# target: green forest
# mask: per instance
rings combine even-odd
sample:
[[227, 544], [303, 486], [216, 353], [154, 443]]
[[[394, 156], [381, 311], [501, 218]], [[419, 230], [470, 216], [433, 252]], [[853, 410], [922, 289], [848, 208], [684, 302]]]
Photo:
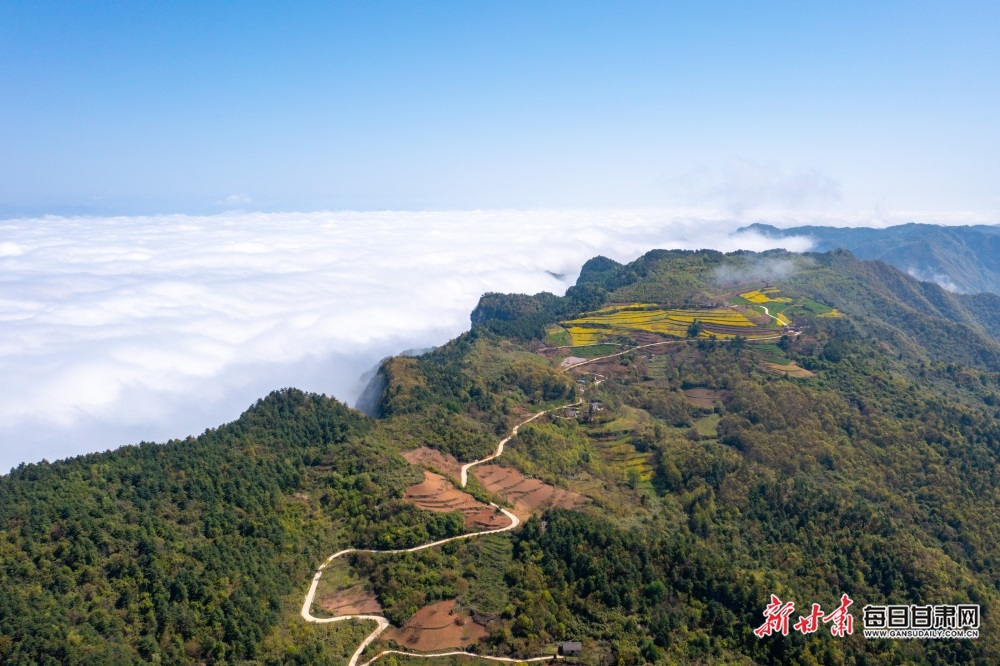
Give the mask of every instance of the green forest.
[[[402, 549], [464, 532], [461, 514], [418, 509], [404, 494], [424, 473], [400, 455], [422, 446], [465, 463], [489, 455], [515, 424], [544, 408], [556, 411], [521, 428], [497, 464], [582, 498], [575, 508], [540, 508], [517, 530], [399, 556], [356, 553], [342, 566], [379, 601], [388, 620], [400, 627], [429, 603], [452, 599], [486, 629], [471, 649], [480, 654], [525, 658], [551, 653], [557, 641], [581, 640], [585, 664], [992, 664], [1000, 652], [1000, 312], [989, 295], [961, 296], [918, 281], [883, 263], [859, 261], [845, 251], [811, 254], [655, 250], [624, 266], [600, 256], [588, 262], [566, 296], [485, 294], [471, 317], [471, 330], [428, 354], [384, 361], [378, 418], [370, 418], [328, 397], [287, 389], [270, 393], [230, 424], [176, 442], [142, 444], [50, 463], [22, 465], [0, 479], [0, 664], [344, 664], [371, 627], [357, 623], [307, 624], [297, 614], [314, 572], [327, 556], [344, 548]], [[792, 332], [767, 345], [705, 338], [670, 340], [567, 371], [560, 364], [571, 351], [545, 347], [546, 326], [611, 303], [648, 303], [688, 309], [723, 301], [725, 294], [765, 286], [835, 308], [844, 316], [827, 319], [803, 307], [793, 313]], [[862, 606], [880, 604], [980, 604], [981, 638], [954, 640], [866, 640], [859, 629]], [[755, 636], [771, 594], [793, 601], [802, 613], [814, 602], [833, 609], [844, 592], [855, 601], [856, 632]], [[469, 492], [477, 498], [515, 509], [515, 502], [470, 476]], [[471, 663], [460, 659], [417, 660], [391, 655], [378, 664]], [[369, 645], [365, 659], [394, 644], [387, 640]], [[774, 370], [775, 366], [801, 368], [800, 377]], [[583, 402], [572, 415], [563, 405]]]

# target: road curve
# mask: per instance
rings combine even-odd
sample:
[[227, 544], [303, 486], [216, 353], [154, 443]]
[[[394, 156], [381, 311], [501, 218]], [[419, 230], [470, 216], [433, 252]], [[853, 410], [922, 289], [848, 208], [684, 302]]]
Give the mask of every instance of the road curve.
[[502, 455], [505, 444], [518, 434], [519, 427], [532, 421], [542, 415], [555, 410], [582, 404], [582, 400], [561, 407], [548, 410], [540, 411], [524, 421], [519, 423], [512, 428], [511, 434], [499, 442], [497, 449], [495, 453], [482, 459], [472, 462], [466, 464], [461, 467], [460, 476], [461, 488], [466, 487], [468, 478], [468, 470], [472, 467], [494, 459]]
[[[501, 528], [465, 534], [436, 541], [406, 549], [380, 550], [370, 549], [344, 549], [328, 557], [317, 569], [303, 603], [300, 614], [305, 621], [315, 623], [331, 623], [349, 620], [370, 620], [376, 622], [376, 628], [360, 643], [347, 665], [356, 666], [361, 654], [390, 624], [386, 618], [377, 615], [359, 614], [319, 618], [312, 615], [311, 610], [324, 569], [335, 560], [348, 554], [362, 552], [386, 554], [416, 552], [457, 540], [505, 532], [516, 528], [520, 522], [514, 514], [494, 504], [490, 504], [510, 519], [510, 524]], [[421, 654], [395, 650], [385, 650], [360, 666], [368, 666], [386, 654], [404, 654], [411, 657], [426, 658], [463, 655], [488, 660], [508, 663], [545, 661], [562, 658], [557, 655], [545, 656], [526, 659], [487, 656], [461, 651], [453, 651]], [[503, 454], [505, 444], [516, 436], [520, 427], [549, 412], [582, 404], [583, 399], [573, 403], [538, 412], [514, 426], [510, 434], [499, 442], [496, 451], [490, 455], [462, 466], [460, 476], [461, 488], [467, 486], [468, 470], [474, 466], [495, 459]], [[636, 350], [659, 345], [685, 343], [689, 340], [670, 340], [637, 346], [622, 352], [586, 360], [563, 368], [567, 370], [598, 361], [623, 355]]]
[[509, 663], [519, 663], [545, 661], [549, 661], [553, 659], [564, 659], [559, 655], [554, 655], [522, 659], [481, 655], [473, 653], [461, 651], [454, 651], [431, 654], [421, 654], [396, 650], [387, 650], [380, 653], [370, 660], [360, 666], [368, 666], [383, 656], [390, 654], [401, 654], [409, 657], [424, 658], [429, 658], [447, 656], [466, 656], [493, 661]]
[[[382, 550], [368, 549], [344, 549], [328, 557], [317, 569], [303, 603], [300, 614], [305, 621], [316, 623], [331, 623], [349, 620], [371, 620], [376, 622], [376, 628], [358, 647], [347, 666], [357, 666], [358, 660], [366, 647], [391, 625], [383, 616], [362, 614], [336, 616], [327, 618], [319, 618], [312, 615], [311, 610], [324, 569], [335, 560], [348, 554], [361, 552], [387, 554], [415, 552], [445, 544], [457, 540], [504, 532], [514, 529], [520, 524], [520, 520], [511, 512], [492, 503], [494, 508], [500, 511], [510, 519], [510, 524], [501, 528], [465, 534], [436, 541], [405, 549]], [[517, 435], [519, 427], [532, 421], [546, 413], [567, 407], [581, 404], [583, 400], [563, 406], [538, 412], [513, 427], [510, 435], [500, 441], [494, 453], [482, 459], [464, 465], [461, 469], [461, 484], [463, 488], [467, 485], [468, 471], [471, 467], [496, 458], [502, 455], [505, 444]], [[528, 659], [517, 659], [477, 655], [473, 653], [458, 651], [422, 654], [391, 650], [380, 653], [363, 665], [371, 664], [384, 654], [395, 653], [424, 658], [457, 655], [466, 655], [489, 660], [507, 662], [545, 661], [556, 658], [555, 655]]]
[[780, 319], [770, 313], [767, 307], [763, 305], [759, 305], [763, 310], [765, 314], [771, 318], [780, 325], [783, 325]]
[[[323, 570], [335, 560], [345, 555], [362, 552], [388, 554], [414, 552], [441, 545], [449, 542], [472, 537], [505, 532], [513, 529], [519, 525], [520, 521], [514, 514], [496, 505], [490, 503], [510, 519], [510, 524], [502, 528], [465, 534], [436, 541], [406, 549], [381, 550], [369, 549], [345, 549], [330, 556], [320, 566], [314, 576], [300, 612], [301, 617], [308, 622], [321, 623], [331, 623], [354, 619], [361, 620], [374, 620], [377, 625], [375, 629], [359, 646], [349, 662], [348, 666], [356, 666], [358, 659], [366, 647], [391, 625], [383, 616], [361, 614], [337, 616], [328, 618], [317, 618], [311, 614], [311, 609]], [[445, 656], [438, 654], [419, 655], [422, 656]]]

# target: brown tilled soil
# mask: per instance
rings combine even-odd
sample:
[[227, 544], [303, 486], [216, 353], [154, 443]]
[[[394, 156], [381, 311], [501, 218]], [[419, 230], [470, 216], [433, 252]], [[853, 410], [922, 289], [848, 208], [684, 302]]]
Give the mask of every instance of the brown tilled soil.
[[768, 362], [764, 362], [763, 364], [766, 369], [793, 377], [800, 378], [806, 378], [813, 377], [814, 373], [804, 368], [798, 366], [793, 362], [786, 365]]
[[620, 364], [620, 356], [569, 369], [569, 372], [577, 373], [576, 376], [584, 376], [591, 377], [595, 374], [599, 374], [608, 378], [628, 374], [629, 370]]
[[573, 508], [581, 505], [586, 501], [585, 497], [574, 492], [553, 486], [536, 479], [527, 478], [516, 469], [491, 464], [472, 467], [472, 472], [484, 487], [490, 492], [499, 494], [514, 504], [513, 513], [524, 521], [534, 513], [550, 508]]
[[725, 402], [729, 396], [728, 392], [720, 390], [715, 390], [704, 388], [694, 388], [683, 391], [684, 396], [693, 404], [698, 407], [708, 408], [711, 409], [714, 405], [715, 401], [720, 401]]
[[[672, 340], [677, 339], [650, 332], [642, 331], [630, 331], [630, 335], [635, 340], [638, 345], [642, 345], [662, 342], [666, 340]], [[669, 349], [670, 345], [661, 345], [663, 346], [652, 347], [645, 349], [641, 349], [640, 352], [649, 353], [663, 353], [659, 350]], [[619, 350], [623, 352], [626, 348], [624, 347]]]
[[460, 480], [461, 463], [452, 455], [425, 446], [402, 452], [402, 457], [412, 464], [427, 468], [433, 468], [458, 481]]
[[382, 614], [382, 609], [377, 599], [373, 593], [364, 589], [363, 585], [356, 585], [337, 592], [331, 596], [324, 598], [320, 604], [321, 608], [333, 615]]
[[463, 649], [487, 635], [486, 628], [472, 620], [467, 613], [454, 611], [455, 599], [432, 603], [422, 608], [401, 628], [391, 628], [383, 634], [384, 639], [390, 639], [409, 649], [425, 652], [453, 648]]
[[421, 508], [441, 512], [462, 511], [465, 515], [465, 525], [467, 529], [481, 530], [498, 529], [510, 525], [510, 519], [494, 508], [477, 500], [470, 495], [458, 489], [443, 476], [424, 470], [424, 482], [409, 487], [403, 497]]

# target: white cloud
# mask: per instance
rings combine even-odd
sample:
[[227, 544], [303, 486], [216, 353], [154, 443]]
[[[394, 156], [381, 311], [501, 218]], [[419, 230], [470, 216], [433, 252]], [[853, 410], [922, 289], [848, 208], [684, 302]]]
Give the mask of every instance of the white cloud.
[[774, 163], [763, 163], [747, 158], [733, 158], [719, 169], [701, 168], [663, 182], [666, 189], [683, 200], [721, 207], [736, 215], [773, 208], [797, 211], [809, 206], [825, 208], [842, 200], [842, 186], [834, 178], [815, 168], [788, 170]]
[[234, 194], [224, 198], [221, 202], [228, 205], [247, 205], [253, 202], [251, 197], [245, 194]]
[[0, 221], [0, 317], [5, 331], [0, 343], [0, 470], [26, 460], [53, 459], [142, 440], [157, 441], [194, 434], [232, 419], [257, 398], [278, 387], [296, 386], [353, 401], [359, 392], [358, 377], [385, 355], [440, 344], [469, 327], [469, 314], [484, 291], [563, 292], [587, 259], [600, 253], [625, 262], [653, 248], [767, 249], [778, 244], [797, 251], [809, 247], [806, 239], [769, 240], [752, 234], [730, 235], [743, 221], [705, 212], [456, 211], [416, 212], [237, 214], [119, 218], [47, 218]]
[[911, 268], [907, 270], [907, 274], [916, 279], [921, 281], [934, 283], [946, 290], [953, 293], [963, 293], [949, 276], [930, 269], [925, 269]]
[[0, 242], [0, 257], [17, 256], [24, 254], [25, 249], [16, 243], [6, 242]]

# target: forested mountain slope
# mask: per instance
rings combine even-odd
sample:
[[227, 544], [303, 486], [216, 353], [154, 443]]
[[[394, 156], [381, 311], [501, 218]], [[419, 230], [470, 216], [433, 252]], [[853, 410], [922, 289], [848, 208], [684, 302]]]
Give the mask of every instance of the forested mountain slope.
[[[344, 663], [371, 627], [305, 624], [296, 612], [315, 569], [327, 555], [351, 546], [384, 549], [415, 545], [470, 529], [461, 512], [414, 493], [422, 479], [453, 479], [459, 464], [488, 455], [513, 424], [542, 409], [556, 410], [521, 428], [500, 459], [469, 474], [470, 501], [495, 501], [525, 517], [521, 529], [405, 555], [356, 554], [326, 573], [312, 612], [344, 607], [347, 598], [376, 607], [400, 629], [369, 645], [364, 659], [392, 646], [410, 650], [408, 629], [446, 600], [465, 626], [462, 647], [483, 654], [529, 657], [550, 653], [558, 640], [582, 640], [584, 663], [786, 663], [819, 664], [994, 663], [999, 652], [1000, 553], [1000, 325], [990, 297], [953, 294], [878, 262], [863, 262], [846, 252], [816, 254], [653, 251], [625, 266], [600, 257], [590, 261], [566, 297], [487, 294], [472, 315], [473, 330], [427, 355], [388, 359], [381, 369], [380, 419], [370, 419], [328, 398], [287, 390], [265, 397], [234, 423], [183, 441], [145, 445], [48, 464], [23, 466], [0, 480], [0, 661], [7, 663]], [[976, 640], [868, 640], [860, 632], [862, 606], [881, 603], [970, 603], [982, 606], [982, 635]], [[770, 595], [832, 609], [846, 592], [855, 602], [856, 633], [756, 637]]]
[[754, 224], [740, 230], [750, 230], [774, 238], [806, 236], [815, 241], [814, 251], [825, 252], [841, 248], [849, 250], [859, 258], [867, 260], [880, 260], [924, 280], [931, 280], [963, 293], [991, 292], [1000, 294], [1000, 225], [950, 226], [911, 223], [884, 228], [864, 228], [809, 226], [781, 229], [765, 224]]

